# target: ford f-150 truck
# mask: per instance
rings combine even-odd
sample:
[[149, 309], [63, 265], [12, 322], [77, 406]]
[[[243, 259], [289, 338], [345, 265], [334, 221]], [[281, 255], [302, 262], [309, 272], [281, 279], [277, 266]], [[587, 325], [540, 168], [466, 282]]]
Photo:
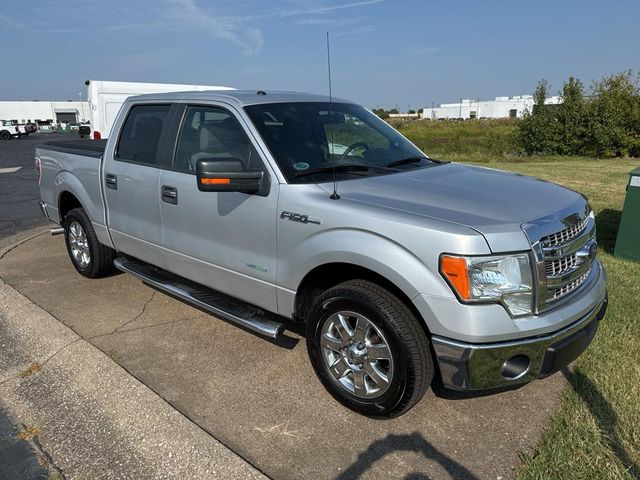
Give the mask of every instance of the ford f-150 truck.
[[53, 142], [36, 148], [43, 214], [58, 225], [51, 233], [64, 233], [71, 262], [80, 274], [92, 278], [108, 274], [113, 267], [139, 277], [148, 284], [247, 329], [272, 337], [282, 335], [287, 319], [305, 323], [308, 355], [320, 381], [337, 400], [357, 412], [374, 417], [394, 417], [414, 406], [434, 380], [451, 389], [478, 390], [507, 387], [546, 377], [571, 362], [587, 348], [607, 307], [606, 275], [596, 255], [595, 217], [583, 195], [546, 181], [485, 168], [432, 159], [370, 111], [352, 102], [308, 94], [256, 91], [156, 93], [129, 98], [122, 106], [108, 141]]

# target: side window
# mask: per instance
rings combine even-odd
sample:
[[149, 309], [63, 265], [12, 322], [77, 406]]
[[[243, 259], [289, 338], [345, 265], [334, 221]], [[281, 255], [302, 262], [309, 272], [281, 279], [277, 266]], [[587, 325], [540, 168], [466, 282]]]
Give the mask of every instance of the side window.
[[151, 165], [157, 165], [157, 152], [162, 130], [169, 111], [170, 105], [137, 105], [131, 109], [124, 123], [116, 150], [116, 158], [118, 159]]
[[189, 106], [186, 111], [183, 123], [180, 129], [177, 149], [174, 164], [175, 169], [182, 172], [195, 173], [196, 169], [196, 162], [200, 159], [222, 159], [233, 158], [241, 161], [245, 170], [261, 169], [261, 163], [257, 152], [239, 123], [233, 115], [224, 109], [215, 107]]

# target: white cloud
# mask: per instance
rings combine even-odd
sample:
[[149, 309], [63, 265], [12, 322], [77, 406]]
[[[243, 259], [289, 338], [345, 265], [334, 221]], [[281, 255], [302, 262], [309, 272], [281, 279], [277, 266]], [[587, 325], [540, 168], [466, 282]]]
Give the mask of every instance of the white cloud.
[[205, 30], [212, 35], [231, 42], [239, 46], [246, 54], [256, 54], [260, 52], [263, 44], [262, 31], [258, 28], [246, 24], [246, 17], [223, 16], [213, 13], [210, 8], [206, 11], [198, 6], [194, 0], [166, 0], [170, 8], [166, 12], [167, 19], [191, 27]]
[[425, 46], [427, 47], [423, 47], [408, 51], [406, 55], [411, 55], [418, 56], [434, 54], [443, 51], [443, 47], [439, 46]]

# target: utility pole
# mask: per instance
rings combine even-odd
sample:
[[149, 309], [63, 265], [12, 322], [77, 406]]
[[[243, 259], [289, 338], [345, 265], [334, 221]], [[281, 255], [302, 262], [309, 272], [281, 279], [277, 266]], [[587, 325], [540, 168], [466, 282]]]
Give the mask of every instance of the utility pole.
[[84, 122], [86, 120], [84, 112], [84, 107], [83, 103], [82, 92], [79, 92], [78, 94], [80, 99], [82, 114], [82, 121]]
[[462, 97], [460, 97], [459, 110], [459, 117], [457, 118], [462, 118], [462, 113], [461, 115], [462, 109]]

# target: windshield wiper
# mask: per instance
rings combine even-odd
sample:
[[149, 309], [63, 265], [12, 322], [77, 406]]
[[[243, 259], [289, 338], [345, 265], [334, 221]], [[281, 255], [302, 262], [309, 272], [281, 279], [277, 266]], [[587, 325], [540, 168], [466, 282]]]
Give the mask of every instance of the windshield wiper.
[[423, 160], [432, 160], [428, 158], [421, 156], [410, 156], [399, 160], [393, 161], [384, 166], [388, 168], [407, 164], [419, 163]]
[[369, 170], [368, 166], [360, 164], [337, 164], [339, 165], [332, 166], [322, 167], [304, 171], [296, 172], [295, 175], [296, 178], [306, 176], [317, 174], [325, 173], [338, 172], [365, 172]]

